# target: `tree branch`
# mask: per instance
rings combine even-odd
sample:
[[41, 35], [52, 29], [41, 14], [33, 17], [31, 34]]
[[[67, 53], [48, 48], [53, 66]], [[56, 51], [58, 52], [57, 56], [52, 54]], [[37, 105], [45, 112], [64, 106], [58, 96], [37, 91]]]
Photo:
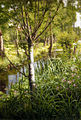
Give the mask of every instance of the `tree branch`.
[[43, 22], [45, 14], [46, 14], [47, 10], [47, 6], [46, 5], [45, 11], [44, 11], [41, 19], [42, 19], [39, 23], [37, 27], [38, 28], [35, 28], [34, 32], [32, 34], [32, 38], [33, 38], [38, 30], [41, 26]]
[[11, 64], [12, 64], [15, 69], [19, 71], [18, 72], [26, 77], [29, 77], [24, 73], [23, 73], [20, 71], [18, 69], [10, 60], [6, 55], [5, 55], [7, 59], [10, 63]]
[[24, 18], [22, 5], [21, 4], [21, 9], [22, 17], [24, 28], [24, 30], [26, 26]]
[[59, 10], [60, 6], [61, 3], [60, 2], [56, 10], [56, 11], [51, 20], [48, 24], [47, 26], [46, 24], [46, 26], [42, 32], [34, 39], [35, 41], [42, 35], [52, 22], [56, 16]]

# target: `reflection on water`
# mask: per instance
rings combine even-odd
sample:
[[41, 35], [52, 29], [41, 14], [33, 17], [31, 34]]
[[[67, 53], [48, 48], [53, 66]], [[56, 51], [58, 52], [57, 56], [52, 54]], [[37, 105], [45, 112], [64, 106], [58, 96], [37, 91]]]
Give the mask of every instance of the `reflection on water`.
[[[4, 93], [8, 94], [8, 92], [12, 85], [13, 85], [19, 81], [19, 78], [22, 78], [23, 75], [21, 73], [25, 73], [26, 74], [27, 69], [26, 71], [27, 66], [24, 66], [20, 68], [20, 73], [18, 71], [14, 70], [9, 71], [2, 74], [0, 74], [0, 91], [4, 92]], [[40, 69], [40, 62], [38, 61], [39, 62], [35, 62], [34, 65], [35, 70], [36, 69], [38, 65]]]
[[[0, 91], [4, 92], [4, 93], [8, 94], [8, 92], [12, 85], [13, 85], [17, 82], [19, 81], [19, 77], [22, 77], [22, 73], [21, 75], [18, 71], [15, 70], [15, 74], [14, 71], [10, 71], [12, 72], [8, 71], [11, 73], [7, 73], [7, 72], [3, 74], [0, 75]], [[20, 72], [25, 73], [26, 73], [26, 67], [25, 66], [21, 68], [20, 71]]]

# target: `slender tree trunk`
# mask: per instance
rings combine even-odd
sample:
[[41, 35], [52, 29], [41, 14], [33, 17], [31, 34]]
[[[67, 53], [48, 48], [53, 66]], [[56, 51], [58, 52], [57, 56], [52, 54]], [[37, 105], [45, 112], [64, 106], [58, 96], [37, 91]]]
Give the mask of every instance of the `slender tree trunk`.
[[53, 35], [53, 43], [57, 42], [56, 41], [56, 38], [54, 33]]
[[74, 46], [74, 50], [73, 53], [75, 56], [76, 52], [76, 46]]
[[28, 39], [28, 55], [29, 55], [28, 59], [29, 73], [29, 81], [30, 91], [34, 91], [33, 90], [35, 86], [35, 78], [34, 65], [34, 60], [33, 49], [33, 45], [31, 40], [29, 36]]
[[[50, 58], [51, 56], [53, 43], [52, 32], [52, 24], [50, 24], [50, 41], [49, 54]], [[51, 11], [49, 17], [50, 15], [50, 22], [51, 20]]]
[[52, 53], [53, 42], [51, 30], [51, 25], [50, 28], [50, 41], [49, 54], [50, 58]]
[[34, 26], [36, 29], [36, 21], [37, 23], [36, 17], [37, 13], [36, 12], [36, 0], [35, 1], [35, 12], [34, 16], [35, 26]]
[[[54, 58], [56, 58], [56, 48], [57, 48], [55, 44], [54, 51]], [[55, 34], [53, 34], [53, 43], [57, 42], [55, 36]]]
[[3, 59], [4, 54], [4, 50], [3, 41], [1, 30], [0, 33], [0, 55]]
[[16, 31], [16, 36], [15, 43], [17, 50], [17, 54], [19, 57], [19, 53], [18, 42], [18, 31]]
[[46, 45], [46, 32], [45, 34], [44, 45], [45, 47]]
[[38, 1], [38, 20], [37, 23], [39, 20], [39, 0]]
[[49, 37], [47, 37], [47, 45], [49, 45]]
[[50, 42], [49, 53], [50, 58], [51, 57], [52, 51], [53, 41], [52, 40], [52, 36], [50, 36]]
[[71, 58], [71, 54], [72, 52], [71, 48], [71, 44], [69, 44], [69, 58]]
[[19, 57], [19, 53], [18, 46], [17, 39], [16, 38], [15, 43], [17, 50], [17, 54]]
[[68, 47], [67, 43], [65, 46], [66, 46], [66, 52], [68, 48]]

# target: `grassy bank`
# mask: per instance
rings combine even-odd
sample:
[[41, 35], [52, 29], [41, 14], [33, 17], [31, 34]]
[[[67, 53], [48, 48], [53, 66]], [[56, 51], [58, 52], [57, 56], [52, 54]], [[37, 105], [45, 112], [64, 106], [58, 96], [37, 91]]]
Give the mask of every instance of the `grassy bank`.
[[[13, 46], [15, 45], [7, 45], [9, 46], [5, 46], [5, 53], [6, 55], [9, 59], [14, 65], [19, 66], [26, 62], [27, 64], [27, 56], [25, 55], [25, 51], [23, 49], [19, 48], [19, 56], [17, 56], [17, 52], [15, 47]], [[48, 53], [48, 48], [49, 46], [44, 47], [43, 44], [38, 44], [40, 45], [35, 46], [34, 51], [34, 57], [36, 62], [37, 60], [42, 58], [43, 56], [40, 55], [44, 54], [44, 56], [47, 51]], [[6, 57], [3, 58], [3, 60], [0, 56], [0, 70], [5, 70], [11, 67], [13, 66], [10, 66], [10, 63]]]

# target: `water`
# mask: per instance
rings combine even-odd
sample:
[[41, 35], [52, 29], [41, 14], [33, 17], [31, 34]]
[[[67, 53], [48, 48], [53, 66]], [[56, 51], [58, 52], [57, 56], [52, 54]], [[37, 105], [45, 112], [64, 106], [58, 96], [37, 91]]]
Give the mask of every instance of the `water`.
[[[0, 73], [0, 91], [2, 91], [4, 93], [8, 94], [8, 92], [11, 87], [11, 85], [12, 85], [19, 81], [19, 78], [22, 77], [22, 74], [21, 74], [16, 70], [13, 68], [13, 70], [11, 70], [4, 72]], [[26, 66], [24, 66], [20, 68], [20, 72], [27, 74], [26, 73]]]
[[[15, 69], [13, 67], [13, 70], [11, 70], [4, 72], [0, 73], [0, 91], [2, 91], [4, 93], [8, 94], [8, 92], [12, 85], [13, 85], [19, 81], [19, 78], [22, 78], [23, 75], [20, 73], [25, 73], [26, 75], [27, 70], [27, 66], [24, 66], [20, 68], [19, 71], [21, 72], [19, 72]], [[36, 62], [34, 62], [34, 68], [36, 69], [38, 65], [40, 68], [40, 61]]]

